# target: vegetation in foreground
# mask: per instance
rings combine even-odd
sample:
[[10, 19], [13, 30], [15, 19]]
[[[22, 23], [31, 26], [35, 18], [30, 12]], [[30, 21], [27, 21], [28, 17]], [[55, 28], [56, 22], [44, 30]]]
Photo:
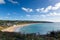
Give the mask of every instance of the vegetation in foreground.
[[1, 32], [0, 30], [0, 40], [60, 40], [60, 31], [56, 32], [53, 31], [48, 34], [44, 35], [40, 35], [39, 32], [37, 35], [36, 33], [28, 34], [17, 33], [11, 32], [13, 33], [9, 32]]

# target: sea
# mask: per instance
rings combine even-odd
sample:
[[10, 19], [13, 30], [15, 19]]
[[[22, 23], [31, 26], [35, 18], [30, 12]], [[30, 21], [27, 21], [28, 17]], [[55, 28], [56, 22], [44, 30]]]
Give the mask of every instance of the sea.
[[60, 23], [37, 23], [33, 24], [26, 26], [18, 28], [15, 29], [15, 32], [19, 32], [27, 34], [34, 33], [46, 34], [51, 32], [52, 31], [60, 31]]

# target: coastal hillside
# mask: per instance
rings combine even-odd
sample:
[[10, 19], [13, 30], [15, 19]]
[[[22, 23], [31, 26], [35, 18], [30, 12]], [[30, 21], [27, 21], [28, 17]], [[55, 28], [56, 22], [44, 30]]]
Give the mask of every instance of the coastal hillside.
[[51, 23], [53, 22], [45, 21], [25, 21], [13, 20], [0, 20], [0, 30], [4, 28], [9, 27], [15, 25], [25, 24], [32, 23]]

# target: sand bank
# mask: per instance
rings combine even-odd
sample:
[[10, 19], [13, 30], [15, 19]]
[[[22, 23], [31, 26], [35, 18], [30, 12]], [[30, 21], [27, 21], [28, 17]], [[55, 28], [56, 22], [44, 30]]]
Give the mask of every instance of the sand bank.
[[3, 32], [14, 32], [16, 28], [18, 28], [30, 25], [32, 24], [22, 24], [20, 25], [14, 25], [5, 29], [1, 30]]

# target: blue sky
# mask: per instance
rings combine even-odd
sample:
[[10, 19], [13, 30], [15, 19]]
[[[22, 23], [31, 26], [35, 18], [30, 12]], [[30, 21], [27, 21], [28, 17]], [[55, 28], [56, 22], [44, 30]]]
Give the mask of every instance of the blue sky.
[[30, 20], [43, 21], [49, 21], [60, 22], [60, 0], [0, 0], [0, 20]]

